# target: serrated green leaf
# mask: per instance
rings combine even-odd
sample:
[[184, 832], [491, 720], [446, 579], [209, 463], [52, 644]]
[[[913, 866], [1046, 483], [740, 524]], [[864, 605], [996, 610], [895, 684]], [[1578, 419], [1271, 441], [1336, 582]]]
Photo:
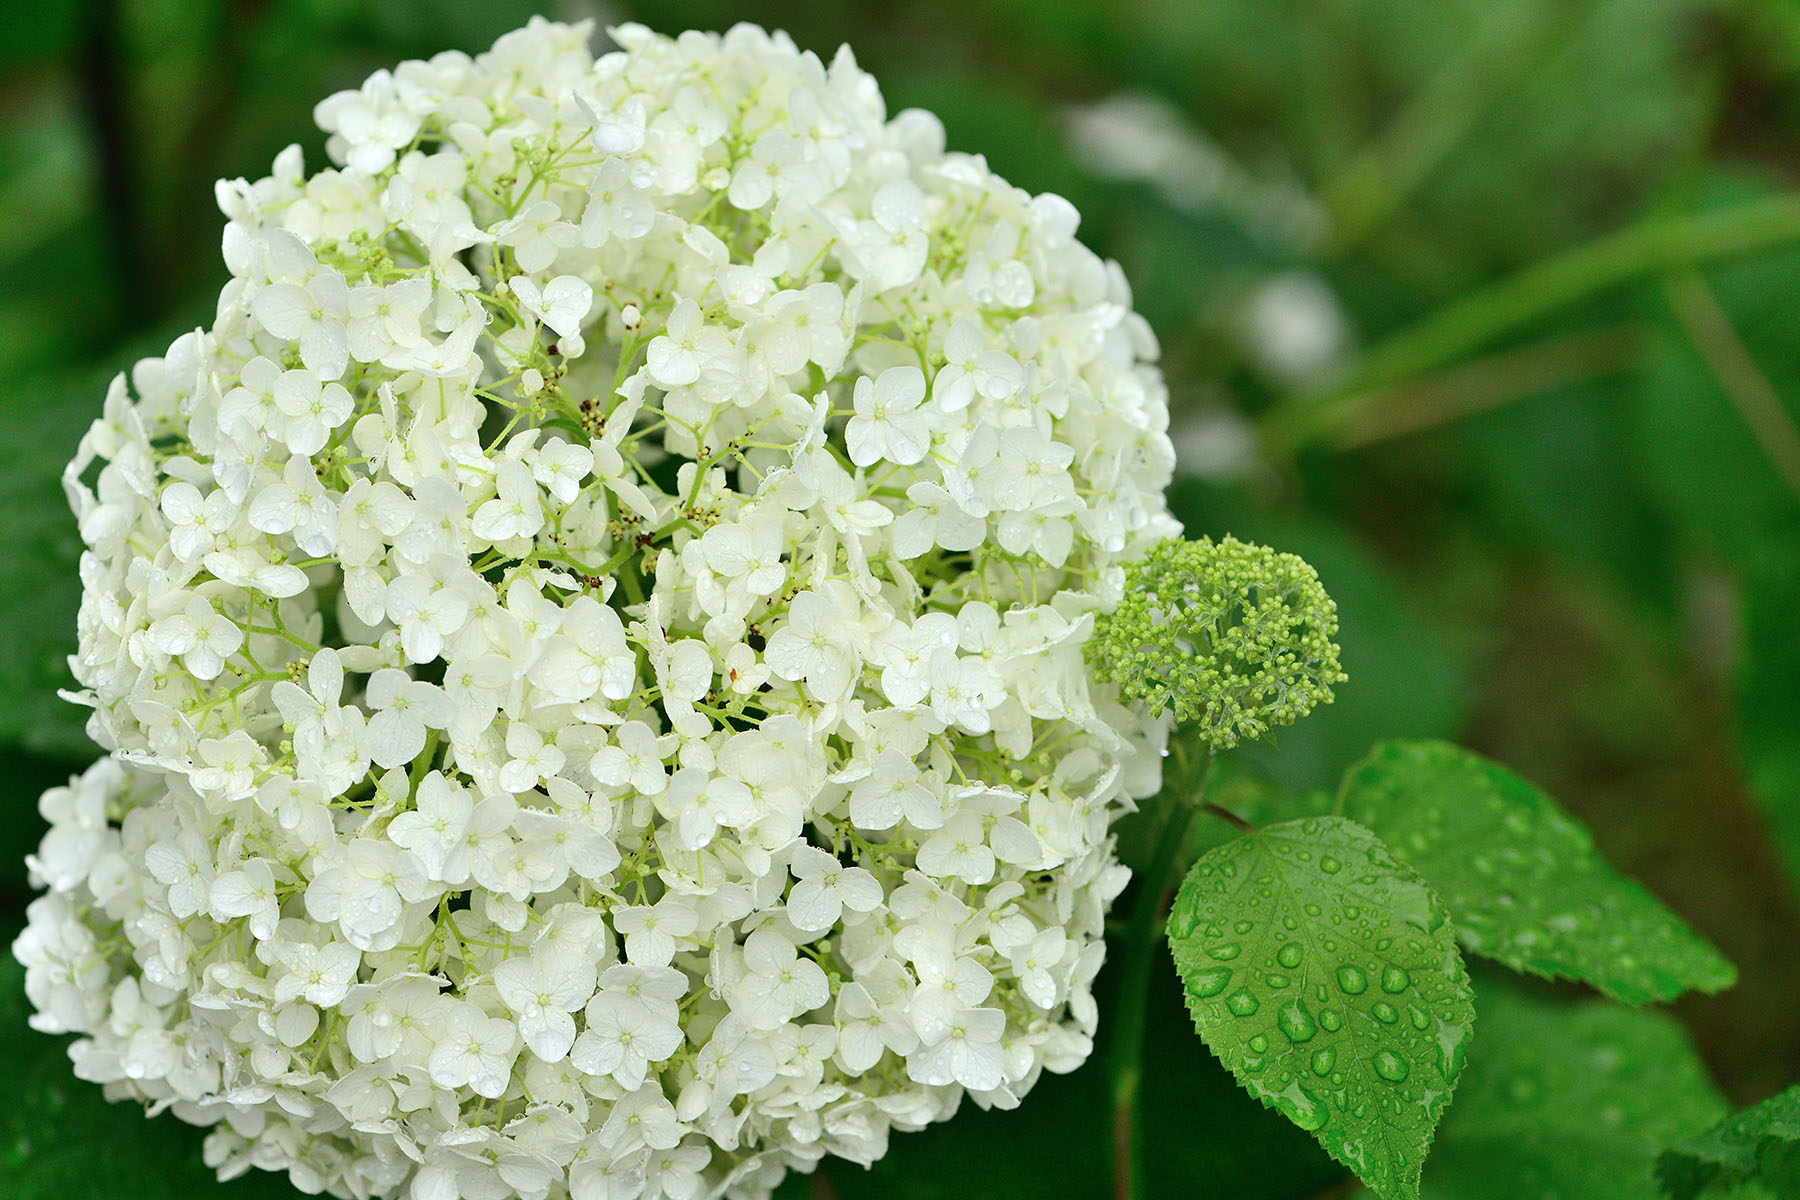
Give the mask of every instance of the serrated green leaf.
[[1521, 971], [1587, 981], [1608, 995], [1628, 1003], [1669, 1000], [1692, 988], [1710, 992], [1731, 986], [1737, 975], [1731, 963], [1642, 887], [1614, 870], [1598, 854], [1587, 831], [1534, 786], [1500, 765], [1446, 742], [1383, 742], [1345, 775], [1337, 811], [1377, 831], [1399, 857], [1421, 873], [1442, 896], [1464, 947]]
[[1190, 869], [1169, 918], [1170, 943], [1196, 1027], [1205, 1043], [1251, 1093], [1315, 1135], [1328, 1152], [1388, 1199], [1416, 1196], [1420, 1169], [1437, 1122], [1461, 1071], [1473, 1019], [1470, 990], [1454, 937], [1435, 894], [1367, 829], [1336, 816], [1276, 824], [1208, 852]]
[[1691, 1200], [1707, 1192], [1717, 1192], [1754, 1181], [1760, 1183], [1781, 1200], [1800, 1198], [1800, 1085], [1733, 1114], [1709, 1130], [1662, 1153], [1656, 1171], [1665, 1191], [1676, 1200]]
[[1445, 1121], [1425, 1175], [1425, 1192], [1433, 1200], [1514, 1200], [1558, 1197], [1564, 1200], [1649, 1200], [1657, 1194], [1651, 1170], [1659, 1148], [1708, 1126], [1725, 1108], [1680, 1025], [1665, 1014], [1592, 1000], [1569, 1005], [1533, 997], [1499, 979], [1481, 978], [1477, 1008], [1481, 1031], [1454, 1107]]

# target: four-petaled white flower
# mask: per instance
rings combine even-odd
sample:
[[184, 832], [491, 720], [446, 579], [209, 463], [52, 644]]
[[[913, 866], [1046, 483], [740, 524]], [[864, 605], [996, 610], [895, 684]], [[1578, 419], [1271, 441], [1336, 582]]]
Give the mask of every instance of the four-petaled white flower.
[[535, 955], [527, 957], [511, 957], [499, 963], [493, 980], [502, 1000], [517, 1017], [520, 1034], [530, 1051], [545, 1062], [557, 1062], [567, 1055], [577, 1035], [572, 1012], [586, 1006], [595, 989], [595, 973], [592, 963], [570, 954]]

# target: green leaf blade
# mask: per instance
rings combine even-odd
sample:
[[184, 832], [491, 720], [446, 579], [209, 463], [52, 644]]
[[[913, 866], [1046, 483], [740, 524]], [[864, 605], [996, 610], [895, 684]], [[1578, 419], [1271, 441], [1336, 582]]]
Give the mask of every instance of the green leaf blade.
[[1708, 1192], [1720, 1193], [1755, 1180], [1781, 1200], [1800, 1198], [1800, 1086], [1795, 1086], [1758, 1104], [1732, 1114], [1711, 1129], [1662, 1153], [1656, 1171], [1665, 1192], [1676, 1200], [1692, 1200]]
[[1450, 928], [1430, 888], [1366, 829], [1342, 818], [1322, 817], [1273, 825], [1208, 852], [1193, 866], [1177, 897], [1169, 922], [1170, 942], [1196, 1028], [1210, 1049], [1248, 1091], [1313, 1134], [1329, 1153], [1386, 1198], [1417, 1197], [1420, 1169], [1437, 1123], [1461, 1072], [1473, 1019], [1470, 987]]
[[1614, 999], [1633, 1004], [1670, 1000], [1689, 990], [1718, 991], [1735, 983], [1736, 969], [1704, 939], [1640, 885], [1614, 870], [1598, 854], [1587, 831], [1535, 786], [1501, 766], [1446, 742], [1382, 742], [1345, 775], [1337, 811], [1381, 833], [1397, 855], [1422, 874], [1445, 900], [1464, 948], [1529, 974], [1587, 982]]

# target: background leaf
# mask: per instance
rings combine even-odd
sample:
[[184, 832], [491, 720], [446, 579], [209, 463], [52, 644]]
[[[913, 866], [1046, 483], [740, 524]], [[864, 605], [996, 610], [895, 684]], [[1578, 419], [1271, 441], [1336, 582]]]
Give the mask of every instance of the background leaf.
[[1714, 1122], [1725, 1107], [1679, 1024], [1664, 1014], [1594, 1001], [1565, 1004], [1484, 974], [1478, 981], [1479, 1033], [1458, 1098], [1444, 1124], [1425, 1174], [1425, 1194], [1433, 1200], [1518, 1200], [1523, 1197], [1577, 1200], [1647, 1200], [1658, 1195], [1651, 1170], [1659, 1149]]
[[1800, 1085], [1730, 1116], [1711, 1129], [1663, 1153], [1656, 1171], [1665, 1191], [1676, 1200], [1692, 1200], [1703, 1193], [1725, 1191], [1744, 1183], [1759, 1182], [1779, 1200], [1800, 1198]]
[[1276, 824], [1212, 850], [1195, 863], [1178, 894], [1168, 922], [1170, 944], [1200, 1036], [1250, 1093], [1312, 1132], [1325, 1149], [1385, 1197], [1413, 1196], [1435, 1124], [1461, 1072], [1473, 1017], [1468, 981], [1437, 897], [1369, 831], [1342, 818], [1326, 817]]
[[1442, 895], [1463, 946], [1521, 971], [1585, 981], [1627, 1004], [1672, 999], [1688, 989], [1715, 991], [1732, 985], [1737, 972], [1717, 951], [1639, 885], [1616, 872], [1599, 857], [1587, 832], [1534, 786], [1501, 765], [1445, 742], [1392, 741], [1379, 744], [1345, 775], [1336, 811], [1374, 830]]

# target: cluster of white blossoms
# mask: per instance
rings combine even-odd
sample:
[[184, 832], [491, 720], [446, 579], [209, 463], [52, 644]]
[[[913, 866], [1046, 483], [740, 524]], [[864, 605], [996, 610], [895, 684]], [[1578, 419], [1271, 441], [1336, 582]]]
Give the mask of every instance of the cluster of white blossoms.
[[1082, 646], [1123, 585], [1121, 564], [1177, 530], [1161, 496], [1172, 467], [1165, 390], [1120, 271], [1077, 243], [1071, 205], [1008, 186], [917, 110], [888, 118], [875, 83], [842, 51], [830, 65], [755, 27], [668, 39], [628, 25], [596, 60], [587, 27], [535, 22], [482, 53], [408, 62], [318, 106], [335, 166], [308, 176], [293, 148], [263, 181], [220, 184], [229, 271], [215, 320], [116, 383], [65, 478], [87, 548], [76, 673], [106, 760], [41, 802], [52, 828], [31, 866], [44, 889], [17, 944], [41, 1030], [74, 1033], [77, 1074], [204, 1126], [218, 1173], [285, 1168], [303, 1190], [418, 1200], [756, 1196], [827, 1153], [872, 1162], [890, 1133], [948, 1117], [964, 1095], [1001, 1107], [1090, 1053], [1104, 911], [1124, 883], [1108, 822], [1158, 783], [1163, 726], [1089, 678]]

